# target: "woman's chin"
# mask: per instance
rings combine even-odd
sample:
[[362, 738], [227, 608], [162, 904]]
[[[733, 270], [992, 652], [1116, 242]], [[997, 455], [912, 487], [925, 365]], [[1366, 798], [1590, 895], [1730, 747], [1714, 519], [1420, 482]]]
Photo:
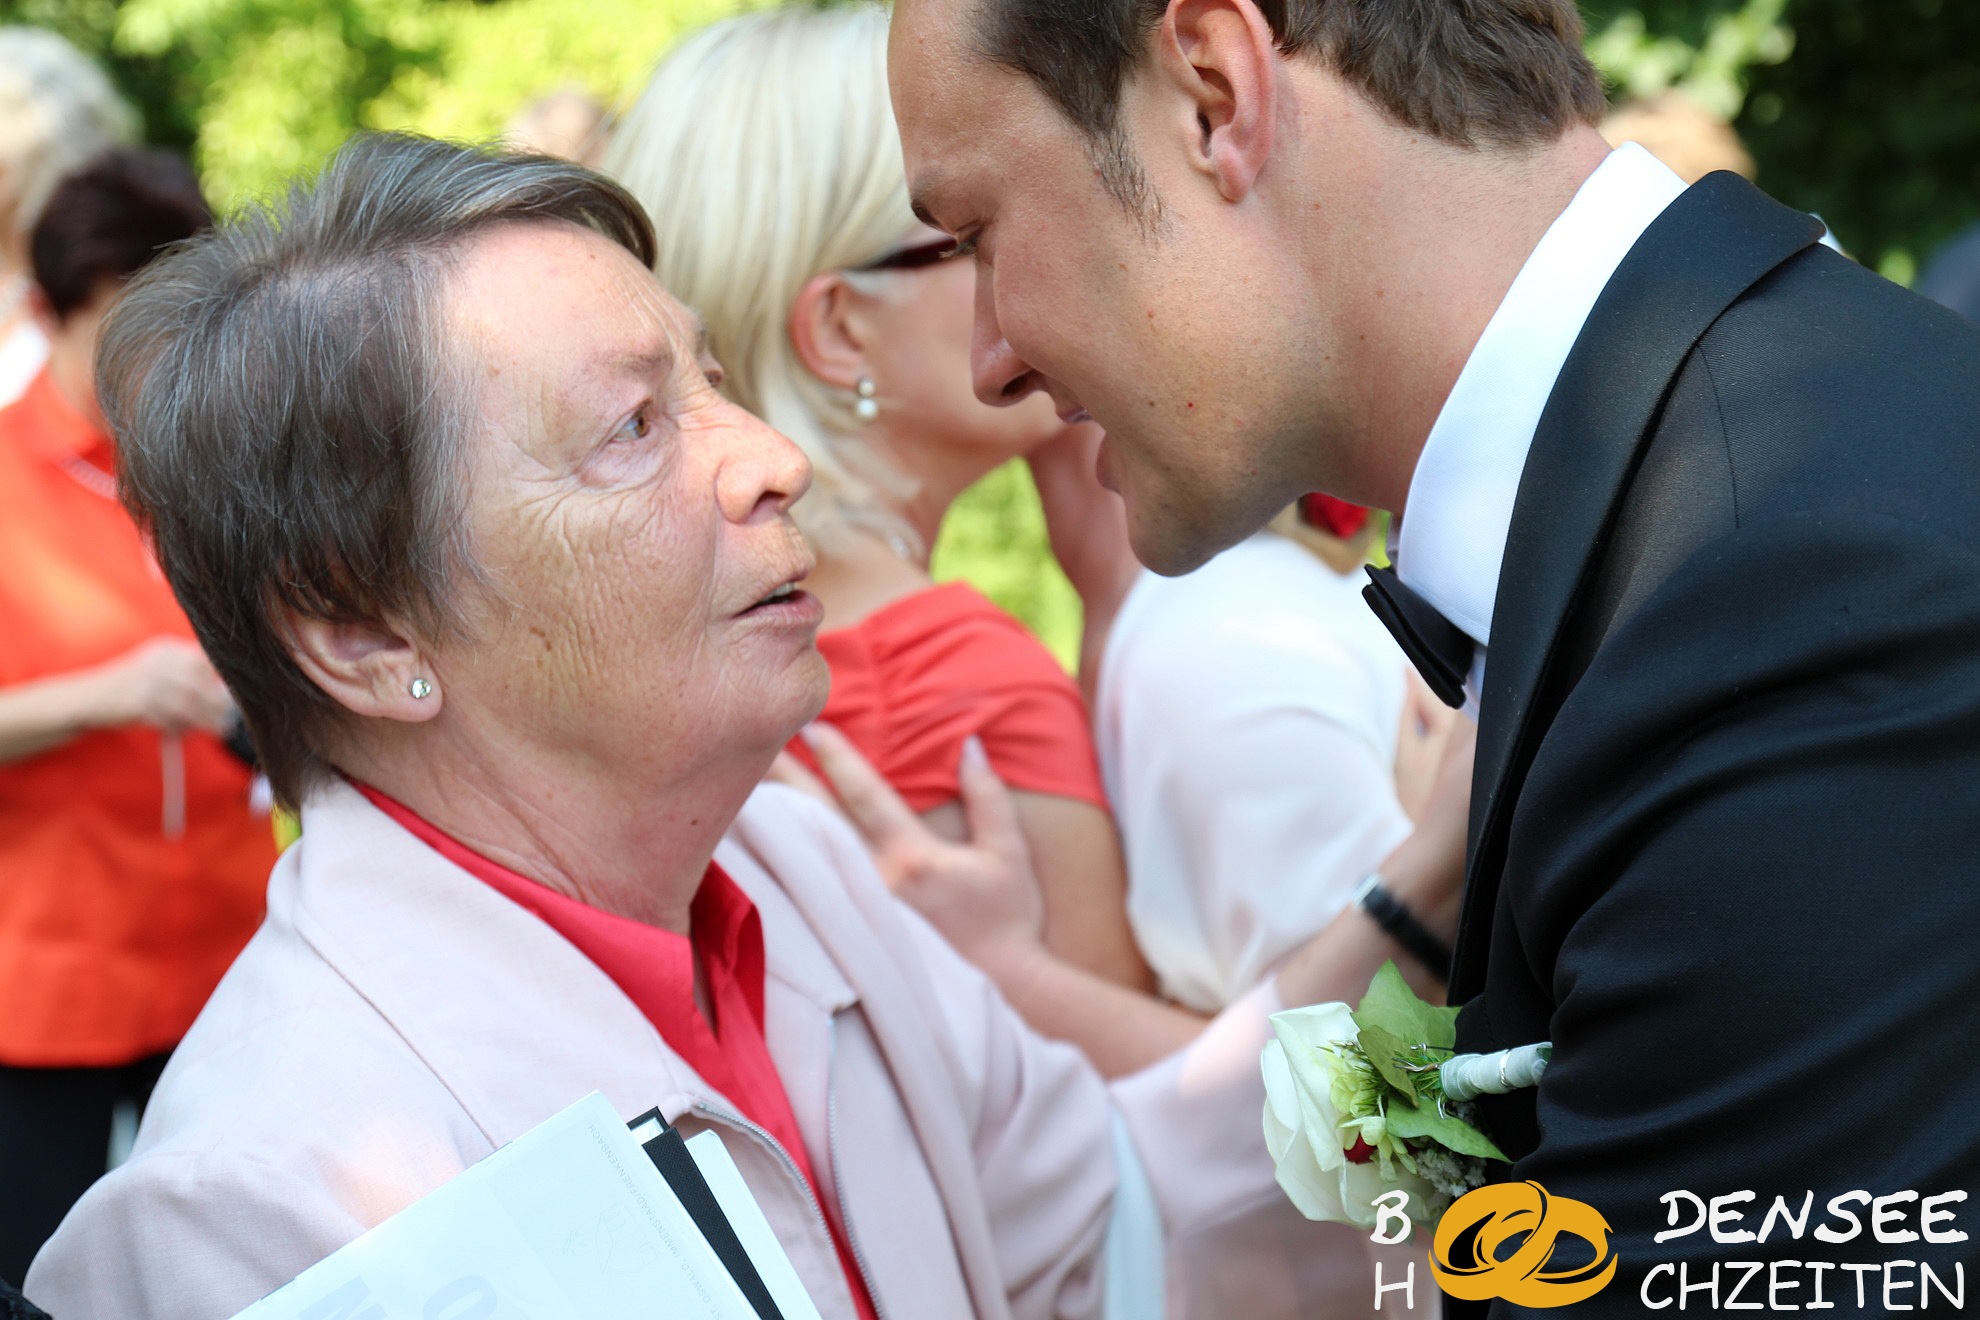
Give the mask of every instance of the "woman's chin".
[[818, 717], [826, 706], [830, 690], [830, 670], [823, 656], [813, 647], [810, 657], [815, 676], [811, 689], [800, 704], [803, 712], [786, 738], [795, 737], [800, 730]]

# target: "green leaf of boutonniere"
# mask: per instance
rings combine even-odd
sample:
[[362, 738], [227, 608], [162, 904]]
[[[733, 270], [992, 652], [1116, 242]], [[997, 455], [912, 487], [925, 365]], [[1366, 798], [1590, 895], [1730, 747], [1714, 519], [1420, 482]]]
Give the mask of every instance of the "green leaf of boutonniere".
[[1418, 1099], [1413, 1077], [1398, 1064], [1398, 1056], [1403, 1053], [1405, 1041], [1379, 1026], [1363, 1026], [1359, 1033], [1359, 1043], [1368, 1060], [1384, 1080], [1413, 1104]]
[[[1405, 1046], [1426, 1045], [1447, 1050], [1455, 1046], [1457, 1008], [1438, 1007], [1425, 1002], [1412, 991], [1391, 960], [1384, 964], [1371, 983], [1369, 990], [1352, 1016], [1364, 1039], [1371, 1028], [1387, 1032]], [[1411, 1095], [1414, 1088], [1404, 1088]]]
[[1402, 1139], [1427, 1138], [1461, 1154], [1506, 1161], [1506, 1157], [1489, 1138], [1462, 1120], [1438, 1112], [1435, 1106], [1413, 1107], [1400, 1105], [1391, 1106], [1386, 1116], [1387, 1133]]

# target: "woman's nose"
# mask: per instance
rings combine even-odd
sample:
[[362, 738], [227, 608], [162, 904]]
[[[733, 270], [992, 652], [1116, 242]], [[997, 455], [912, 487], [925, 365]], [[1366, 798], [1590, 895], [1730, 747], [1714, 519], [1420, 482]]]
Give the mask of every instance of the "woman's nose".
[[812, 465], [802, 450], [770, 425], [740, 407], [734, 407], [738, 450], [724, 466], [722, 497], [726, 512], [732, 520], [740, 522], [763, 516], [783, 516], [808, 489], [812, 478]]

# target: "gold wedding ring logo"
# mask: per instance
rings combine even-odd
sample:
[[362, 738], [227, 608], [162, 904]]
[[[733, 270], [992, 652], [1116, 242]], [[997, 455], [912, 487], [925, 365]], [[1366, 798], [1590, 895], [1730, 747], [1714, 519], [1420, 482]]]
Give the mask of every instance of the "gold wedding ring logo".
[[[1434, 1234], [1431, 1264], [1433, 1277], [1446, 1294], [1458, 1299], [1481, 1301], [1501, 1299], [1518, 1306], [1546, 1309], [1589, 1299], [1608, 1285], [1619, 1263], [1608, 1241], [1610, 1227], [1600, 1212], [1585, 1203], [1551, 1195], [1540, 1184], [1531, 1181], [1488, 1185], [1464, 1195], [1444, 1213]], [[1556, 1271], [1549, 1268], [1561, 1237], [1579, 1238], [1593, 1249], [1593, 1262]], [[1522, 1238], [1504, 1259], [1499, 1258], [1499, 1248]]]

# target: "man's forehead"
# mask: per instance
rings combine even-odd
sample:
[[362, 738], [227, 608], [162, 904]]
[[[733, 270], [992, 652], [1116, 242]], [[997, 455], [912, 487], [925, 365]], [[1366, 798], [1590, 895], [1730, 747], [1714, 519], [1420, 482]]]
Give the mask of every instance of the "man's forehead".
[[[890, 61], [890, 77], [911, 200], [924, 222], [956, 188], [977, 181], [985, 164], [993, 164], [1013, 126], [1007, 121], [1012, 112], [1022, 113], [1023, 77], [979, 55], [965, 36], [972, 11], [944, 0], [904, 0], [896, 6]], [[937, 11], [957, 14], [954, 23], [927, 22]]]
[[954, 112], [960, 102], [982, 95], [978, 85], [992, 65], [978, 55], [970, 36], [975, 24], [975, 6], [954, 0], [897, 0], [890, 23], [888, 62], [889, 78], [897, 115], [914, 128], [936, 130], [955, 127]]

